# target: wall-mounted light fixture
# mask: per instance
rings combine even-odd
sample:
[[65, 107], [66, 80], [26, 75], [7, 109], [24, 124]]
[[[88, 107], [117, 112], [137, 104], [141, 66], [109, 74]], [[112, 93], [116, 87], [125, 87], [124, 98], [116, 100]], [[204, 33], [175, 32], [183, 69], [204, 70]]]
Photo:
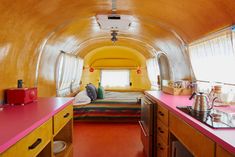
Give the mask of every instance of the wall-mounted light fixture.
[[89, 70], [90, 72], [94, 72], [94, 68], [92, 67], [90, 67]]
[[138, 66], [137, 68], [137, 72], [136, 70], [137, 74], [141, 74], [142, 73], [141, 69], [142, 68]]

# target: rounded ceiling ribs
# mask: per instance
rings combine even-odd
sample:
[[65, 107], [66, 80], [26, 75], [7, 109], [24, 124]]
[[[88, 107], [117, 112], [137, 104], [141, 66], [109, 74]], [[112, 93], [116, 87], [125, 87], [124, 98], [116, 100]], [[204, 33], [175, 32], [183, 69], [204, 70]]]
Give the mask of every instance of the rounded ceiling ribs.
[[[151, 45], [142, 40], [140, 40], [134, 37], [139, 37], [136, 35], [132, 37], [120, 36], [119, 39], [126, 39], [139, 42], [140, 43], [144, 44], [146, 48], [150, 48], [147, 50], [153, 50], [150, 52], [152, 56], [156, 56], [155, 55], [157, 51], [157, 49], [161, 50], [161, 49], [157, 47], [158, 48], [155, 48]], [[83, 42], [79, 44], [77, 49], [75, 53], [73, 54], [78, 55], [80, 51], [78, 49], [82, 48], [82, 47], [86, 48], [85, 47], [89, 46], [89, 44], [93, 44], [94, 43], [89, 43], [90, 41], [94, 41], [94, 42], [101, 39], [108, 40], [110, 40], [110, 37], [108, 36], [105, 36], [101, 37], [95, 37], [84, 40]], [[121, 34], [123, 34], [122, 32]]]
[[137, 64], [140, 68], [141, 64], [140, 64], [136, 61], [132, 59], [128, 58], [100, 58], [98, 59], [93, 60], [90, 64], [90, 67], [94, 67], [95, 62], [103, 60], [109, 60], [113, 59], [122, 60], [132, 61], [132, 62], [136, 63], [136, 66]]
[[[138, 18], [135, 19], [139, 19], [145, 21], [143, 22], [148, 22], [152, 24], [155, 24], [161, 28], [171, 33], [180, 41], [182, 45], [185, 45], [186, 43], [184, 39], [171, 27], [167, 24], [163, 22], [162, 22], [159, 20], [155, 21], [157, 20], [153, 20], [148, 17], [144, 16], [145, 17], [141, 16], [142, 17], [138, 16], [134, 16]], [[137, 20], [136, 20], [137, 22], [139, 21]]]

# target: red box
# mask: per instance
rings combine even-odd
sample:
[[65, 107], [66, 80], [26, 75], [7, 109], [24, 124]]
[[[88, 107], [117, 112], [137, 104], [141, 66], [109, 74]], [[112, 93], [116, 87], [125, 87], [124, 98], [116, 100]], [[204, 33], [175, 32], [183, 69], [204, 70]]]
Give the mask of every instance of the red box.
[[13, 105], [22, 105], [27, 104], [33, 102], [37, 100], [37, 88], [11, 88], [13, 89], [8, 89], [6, 92], [7, 99], [7, 103]]

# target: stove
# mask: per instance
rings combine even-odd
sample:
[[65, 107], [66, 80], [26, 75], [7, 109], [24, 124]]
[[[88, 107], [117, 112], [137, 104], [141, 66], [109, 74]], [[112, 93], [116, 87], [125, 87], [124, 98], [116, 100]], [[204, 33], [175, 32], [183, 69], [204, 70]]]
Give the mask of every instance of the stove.
[[177, 108], [183, 112], [198, 120], [199, 121], [212, 128], [232, 128], [234, 129], [235, 127], [235, 114], [229, 113], [224, 112], [216, 109], [212, 109], [212, 110], [206, 112], [202, 112], [194, 111], [191, 106], [178, 106]]

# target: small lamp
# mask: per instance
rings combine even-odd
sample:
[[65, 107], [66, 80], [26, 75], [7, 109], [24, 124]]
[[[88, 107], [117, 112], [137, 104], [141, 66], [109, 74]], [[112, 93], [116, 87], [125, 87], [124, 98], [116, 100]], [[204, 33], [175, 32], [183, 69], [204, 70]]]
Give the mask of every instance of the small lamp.
[[94, 68], [92, 67], [90, 67], [89, 70], [90, 72], [94, 72]]

